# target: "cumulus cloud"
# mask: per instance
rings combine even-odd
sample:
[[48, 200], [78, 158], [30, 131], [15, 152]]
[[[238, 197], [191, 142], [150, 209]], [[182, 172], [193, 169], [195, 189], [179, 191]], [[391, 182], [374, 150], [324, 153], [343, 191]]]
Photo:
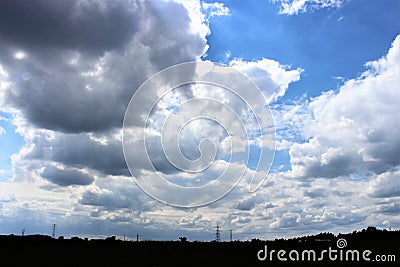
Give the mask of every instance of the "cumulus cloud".
[[[28, 3], [21, 1], [7, 1], [2, 4], [0, 34], [2, 41], [0, 45], [0, 111], [12, 114], [16, 132], [22, 136], [26, 143], [17, 154], [12, 156], [13, 178], [11, 182], [1, 186], [0, 196], [7, 192], [2, 190], [7, 187], [19, 192], [17, 203], [7, 203], [15, 213], [2, 212], [2, 217], [29, 218], [33, 221], [45, 221], [43, 211], [39, 212], [36, 208], [50, 202], [58, 220], [74, 227], [73, 220], [86, 220], [96, 224], [96, 220], [129, 221], [148, 225], [149, 220], [143, 215], [133, 218], [127, 214], [131, 208], [136, 212], [149, 210], [143, 203], [154, 204], [137, 186], [129, 175], [122, 152], [121, 129], [125, 109], [131, 97], [140, 84], [157, 71], [174, 64], [199, 59], [207, 49], [205, 36], [210, 32], [200, 12], [200, 4], [182, 3], [171, 1], [116, 1], [104, 3], [100, 1], [73, 1], [66, 3], [61, 1]], [[21, 194], [23, 187], [31, 188], [36, 194]], [[143, 155], [136, 154], [138, 168], [144, 168], [140, 163]], [[44, 218], [33, 218], [35, 212], [42, 214]], [[104, 183], [104, 178], [114, 183]], [[100, 228], [107, 224], [97, 223]], [[139, 200], [136, 195], [146, 198]], [[63, 199], [64, 203], [55, 200]]]
[[[394, 41], [386, 56], [378, 60], [366, 63], [368, 69], [358, 78], [347, 81], [336, 94], [333, 90], [311, 100], [308, 105], [309, 115], [307, 125], [303, 132], [303, 136], [309, 136], [309, 141], [302, 143], [294, 143], [289, 150], [293, 176], [306, 178], [315, 177], [325, 177], [330, 178], [342, 176], [363, 175], [370, 173], [380, 174], [386, 172], [399, 165], [400, 159], [399, 153], [400, 147], [399, 107], [397, 101], [400, 97], [398, 87], [400, 80], [397, 74], [400, 70], [400, 35]], [[296, 118], [301, 120], [302, 116]]]
[[280, 10], [280, 14], [295, 15], [299, 14], [300, 13], [304, 13], [315, 10], [325, 8], [338, 8], [342, 6], [344, 2], [344, 0], [272, 0], [273, 2], [278, 3], [279, 3], [281, 8]]
[[[201, 23], [181, 3], [169, 1], [117, 1], [110, 3], [91, 1], [73, 1], [66, 3], [61, 1], [29, 3], [21, 1], [6, 1], [2, 7], [1, 25], [7, 25], [11, 27], [0, 27], [1, 45], [0, 91], [2, 112], [13, 112], [16, 130], [27, 142], [18, 155], [13, 156], [15, 170], [14, 177], [16, 181], [39, 179], [40, 161], [49, 161], [66, 168], [86, 169], [90, 172], [115, 175], [129, 175], [123, 156], [120, 131], [125, 110], [130, 98], [140, 84], [153, 73], [165, 67], [178, 63], [198, 59], [207, 48], [205, 36], [208, 32], [202, 30]], [[62, 186], [68, 185], [52, 168], [44, 172], [46, 179]], [[85, 177], [77, 175], [82, 179], [82, 185], [88, 181]], [[11, 83], [9, 76], [15, 77]], [[75, 179], [73, 183], [81, 183]], [[137, 155], [138, 160], [143, 155]]]
[[291, 212], [283, 214], [283, 216], [278, 218], [277, 219], [276, 221], [270, 224], [270, 228], [285, 228], [296, 225], [299, 220], [300, 216], [298, 213], [289, 213]]
[[398, 167], [397, 170], [391, 171], [378, 175], [375, 179], [370, 182], [369, 186], [366, 191], [367, 195], [377, 198], [381, 198], [400, 197], [400, 171]]
[[111, 134], [107, 134], [103, 137], [107, 140], [103, 143], [92, 135], [87, 133], [75, 134], [56, 133], [50, 138], [42, 134], [37, 133], [35, 140], [36, 145], [28, 152], [24, 156], [25, 159], [47, 160], [70, 166], [77, 168], [83, 168], [87, 167], [101, 172], [105, 174], [120, 175], [122, 174], [127, 175], [129, 174], [124, 159], [119, 136], [114, 136]]
[[23, 50], [40, 49], [47, 49], [62, 48], [82, 50], [91, 53], [102, 53], [107, 50], [111, 50], [124, 44], [137, 29], [139, 16], [132, 20], [132, 12], [139, 8], [139, 5], [130, 3], [126, 1], [114, 1], [113, 3], [101, 2], [95, 2], [73, 1], [66, 2], [60, 1], [38, 1], [28, 7], [24, 1], [18, 0], [16, 1], [6, 1], [2, 3], [2, 8], [0, 12], [0, 22], [2, 25], [0, 32], [3, 42], [18, 45], [18, 48]]
[[[133, 208], [144, 211], [143, 206], [137, 197], [137, 191], [133, 186], [129, 186], [130, 183], [125, 183], [125, 187], [118, 186], [108, 183], [108, 188], [103, 185], [90, 188], [84, 191], [79, 201], [80, 204], [90, 206], [98, 207], [105, 211], [116, 210], [126, 208]], [[118, 184], [115, 179], [111, 178], [112, 181]], [[132, 181], [127, 181], [129, 182], [133, 185]]]
[[[86, 2], [54, 3], [47, 5], [40, 1], [35, 10], [24, 2], [6, 2], [4, 13], [24, 16], [24, 23], [15, 21], [15, 16], [5, 15], [2, 19], [5, 25], [13, 25], [13, 30], [0, 28], [0, 33], [4, 40], [2, 44], [2, 76], [12, 75], [16, 79], [2, 87], [2, 111], [15, 111], [17, 131], [28, 142], [13, 159], [15, 170], [14, 181], [38, 181], [42, 177], [63, 187], [69, 184], [55, 181], [63, 180], [55, 174], [55, 170], [46, 170], [40, 176], [41, 161], [51, 162], [60, 167], [59, 171], [71, 168], [84, 169], [93, 175], [129, 175], [122, 152], [120, 129], [126, 106], [135, 89], [149, 76], [162, 68], [181, 62], [198, 59], [207, 49], [205, 36], [209, 33], [208, 20], [211, 16], [229, 15], [229, 9], [220, 3], [213, 3], [141, 1], [129, 1], [110, 3]], [[249, 73], [261, 72], [263, 77], [257, 80], [268, 97], [272, 100], [282, 96], [290, 83], [299, 79], [300, 70], [291, 70], [275, 61], [264, 59], [257, 62], [232, 61], [235, 67]], [[190, 137], [219, 136], [224, 142], [222, 152], [229, 150], [228, 141], [217, 129], [204, 132], [205, 127], [196, 127], [195, 132], [185, 132], [182, 141], [185, 155], [194, 158], [198, 155], [198, 143]], [[168, 165], [160, 150], [151, 148], [150, 153], [158, 171], [168, 174], [176, 173], [177, 169]], [[146, 171], [142, 155], [135, 153], [135, 169]], [[230, 101], [223, 92], [215, 91], [214, 96], [224, 101]], [[201, 89], [193, 93], [198, 97], [202, 96]], [[81, 184], [88, 182], [83, 176], [75, 176], [82, 178]], [[87, 31], [93, 28], [99, 28], [99, 31]], [[233, 152], [242, 152], [237, 146]], [[206, 16], [200, 12], [201, 8], [206, 11]], [[48, 26], [58, 17], [53, 26]], [[222, 140], [215, 140], [218, 145]], [[101, 24], [96, 23], [101, 18]]]
[[248, 62], [240, 59], [235, 59], [230, 61], [229, 66], [230, 66], [248, 76], [262, 91], [269, 104], [277, 100], [278, 98], [283, 96], [288, 88], [289, 84], [298, 81], [303, 70], [301, 68], [293, 69], [289, 66], [283, 65], [276, 61], [270, 59], [264, 58], [257, 61], [252, 61]]
[[79, 170], [74, 170], [72, 169], [66, 170], [51, 166], [47, 166], [41, 174], [42, 177], [53, 183], [61, 186], [76, 185], [87, 185], [92, 183], [94, 179], [94, 178], [87, 174]]
[[229, 8], [227, 7], [222, 3], [216, 2], [212, 3], [202, 2], [201, 5], [202, 8], [207, 17], [212, 18], [210, 17], [217, 16], [228, 16], [230, 13]]
[[[245, 199], [242, 200], [238, 203], [236, 208], [239, 210], [252, 210], [255, 206], [257, 204], [260, 202], [260, 198], [257, 197], [257, 196], [253, 196], [255, 197], [252, 197]], [[271, 207], [273, 206], [269, 206], [267, 207]], [[271, 204], [270, 202], [269, 204]]]
[[[66, 132], [82, 132], [103, 130], [121, 126], [124, 111], [133, 92], [147, 77], [156, 71], [176, 63], [193, 60], [202, 55], [206, 49], [204, 37], [197, 33], [189, 33], [191, 21], [186, 10], [181, 4], [173, 2], [145, 1], [117, 1], [110, 3], [72, 1], [67, 3], [55, 1], [48, 5], [39, 1], [34, 6], [21, 1], [10, 1], [1, 9], [6, 15], [2, 16], [2, 25], [12, 25], [8, 27], [1, 27], [0, 35], [2, 39], [2, 65], [6, 72], [15, 76], [16, 80], [5, 93], [4, 103], [20, 110], [27, 119], [38, 127]], [[15, 57], [15, 53], [24, 53], [24, 57]], [[21, 22], [19, 18], [26, 20]]]

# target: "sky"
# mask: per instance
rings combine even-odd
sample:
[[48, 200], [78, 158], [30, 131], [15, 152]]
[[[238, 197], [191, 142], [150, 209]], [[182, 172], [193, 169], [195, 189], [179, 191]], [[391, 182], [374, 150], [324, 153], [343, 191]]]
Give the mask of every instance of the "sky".
[[[103, 237], [112, 235], [135, 239], [175, 240], [184, 235], [190, 240], [213, 240], [216, 225], [222, 228], [221, 240], [228, 240], [231, 229], [234, 239], [246, 240], [254, 238], [269, 239], [327, 232], [346, 233], [372, 226], [400, 229], [400, 29], [400, 2], [396, 0], [294, 0], [210, 1], [28, 1], [1, 1], [0, 13], [0, 234], [38, 234], [52, 235], [52, 224], [57, 224], [57, 236]], [[258, 153], [272, 144], [259, 145], [259, 135], [254, 132], [250, 144], [251, 158], [242, 165], [243, 140], [210, 121], [195, 121], [179, 132], [179, 143], [183, 153], [165, 156], [160, 149], [162, 127], [169, 125], [165, 140], [173, 140], [169, 134], [183, 125], [179, 117], [163, 125], [168, 116], [217, 113], [228, 129], [235, 126], [237, 118], [211, 102], [179, 107], [184, 101], [208, 97], [229, 105], [234, 110], [245, 110], [235, 96], [222, 89], [187, 85], [162, 96], [158, 89], [145, 91], [137, 106], [145, 105], [155, 96], [161, 98], [150, 115], [148, 152], [154, 166], [150, 168], [140, 147], [143, 117], [134, 111], [130, 117], [132, 140], [130, 151], [123, 150], [123, 130], [124, 116], [131, 98], [144, 82], [158, 72], [176, 64], [193, 61], [219, 63], [245, 75], [258, 87], [264, 98], [250, 92], [247, 96], [254, 111], [271, 116], [275, 129], [273, 162], [264, 161], [264, 169], [255, 169]], [[209, 182], [229, 167], [233, 174], [245, 169], [247, 175], [224, 197], [208, 205], [186, 208], [165, 204], [146, 194], [138, 184], [158, 174], [182, 186]], [[188, 174], [173, 167], [169, 161], [180, 163], [178, 154], [192, 160], [208, 153], [199, 142], [205, 138], [215, 144], [217, 158], [206, 172]], [[250, 175], [265, 174], [271, 164], [268, 177], [254, 193], [248, 190]], [[194, 195], [167, 193], [170, 203], [187, 203]], [[195, 72], [177, 73], [176, 80], [195, 77]], [[155, 186], [154, 194], [166, 194], [162, 187]], [[246, 117], [244, 126], [252, 129], [251, 119]], [[229, 163], [228, 152], [238, 161]], [[128, 153], [130, 164], [126, 163], [124, 152]], [[235, 77], [226, 76], [229, 82]]]

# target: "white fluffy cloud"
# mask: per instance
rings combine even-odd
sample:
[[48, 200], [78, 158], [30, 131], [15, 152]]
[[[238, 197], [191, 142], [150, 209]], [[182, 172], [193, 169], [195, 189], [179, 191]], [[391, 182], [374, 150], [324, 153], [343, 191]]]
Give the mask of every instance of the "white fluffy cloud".
[[235, 59], [229, 62], [230, 66], [248, 76], [260, 89], [263, 93], [268, 103], [272, 103], [278, 99], [278, 98], [283, 96], [288, 88], [289, 84], [298, 81], [303, 70], [299, 68], [293, 69], [289, 66], [283, 65], [276, 61], [270, 59], [264, 58], [257, 61], [248, 62], [240, 59]]
[[349, 80], [336, 92], [330, 91], [309, 100], [305, 96], [289, 105], [273, 105], [273, 112], [277, 126], [279, 143], [282, 149], [288, 149], [290, 157], [291, 170], [270, 175], [265, 186], [257, 194], [257, 199], [242, 198], [236, 206], [242, 217], [246, 212], [255, 216], [259, 219], [252, 217], [251, 225], [256, 228], [260, 224], [268, 224], [270, 235], [297, 232], [314, 230], [345, 231], [356, 228], [362, 228], [365, 224], [376, 225], [380, 227], [399, 226], [398, 206], [399, 196], [400, 134], [399, 116], [400, 112], [398, 103], [399, 95], [400, 36], [398, 36], [385, 56], [378, 60], [366, 63], [367, 70], [357, 78]]
[[400, 172], [399, 167], [393, 171], [383, 173], [379, 175], [374, 179], [370, 182], [369, 186], [366, 191], [367, 195], [372, 197], [381, 198], [400, 197]]
[[281, 8], [280, 11], [281, 14], [296, 15], [299, 13], [303, 13], [314, 10], [324, 8], [337, 8], [342, 6], [344, 2], [344, 0], [273, 0], [273, 2], [278, 3], [280, 3]]
[[229, 8], [223, 5], [225, 4], [217, 2], [211, 3], [201, 2], [201, 6], [208, 17], [219, 16], [228, 16], [230, 13]]
[[[370, 173], [379, 174], [390, 171], [399, 165], [400, 136], [399, 111], [398, 99], [400, 99], [400, 92], [397, 87], [400, 82], [400, 35], [394, 41], [387, 55], [379, 60], [366, 63], [368, 70], [358, 78], [349, 80], [341, 87], [337, 93], [331, 91], [311, 100], [307, 107], [310, 115], [303, 131], [303, 136], [310, 136], [309, 141], [302, 143], [296, 143], [290, 147], [290, 152], [293, 177], [326, 177], [330, 178], [342, 176], [360, 175], [364, 176]], [[297, 120], [303, 120], [303, 116], [299, 116]]]

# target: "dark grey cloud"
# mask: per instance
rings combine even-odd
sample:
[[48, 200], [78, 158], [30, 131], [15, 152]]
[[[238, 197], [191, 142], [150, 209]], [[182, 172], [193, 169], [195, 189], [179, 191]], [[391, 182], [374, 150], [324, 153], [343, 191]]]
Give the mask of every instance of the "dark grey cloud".
[[134, 203], [133, 199], [126, 196], [109, 191], [105, 192], [99, 192], [85, 191], [79, 201], [80, 204], [85, 205], [104, 207], [107, 207], [108, 210], [113, 209], [128, 208], [132, 208]]
[[[171, 174], [181, 171], [169, 162], [171, 161], [167, 158], [162, 145], [161, 138], [157, 137], [153, 137], [146, 139], [147, 149], [147, 151], [148, 155], [142, 155], [150, 158], [155, 170], [161, 172], [165, 174]], [[140, 164], [138, 167], [141, 168]]]
[[375, 211], [378, 213], [380, 213], [392, 215], [398, 215], [400, 212], [400, 205], [397, 201], [397, 203], [393, 202], [394, 203], [382, 204], [378, 205], [375, 207]]
[[91, 184], [94, 180], [95, 179], [91, 176], [78, 170], [69, 170], [71, 169], [64, 170], [51, 166], [47, 166], [44, 170], [41, 175], [44, 178], [49, 181], [53, 183], [61, 186], [78, 185], [87, 185]]
[[128, 175], [129, 173], [126, 166], [122, 151], [121, 143], [116, 141], [106, 145], [101, 145], [86, 137], [74, 135], [75, 136], [68, 136], [57, 141], [57, 142], [53, 147], [53, 151], [52, 160], [66, 164], [79, 167], [89, 167], [96, 170], [99, 170], [105, 173], [116, 175]]
[[277, 207], [277, 206], [273, 204], [270, 202], [266, 203], [265, 203], [264, 207], [265, 209], [269, 209]]
[[[95, 171], [101, 172], [106, 175], [118, 175], [131, 176], [127, 167], [123, 152], [122, 143], [119, 139], [113, 139], [112, 133], [108, 132], [103, 138], [107, 138], [107, 143], [102, 143], [85, 133], [75, 134], [71, 134], [57, 133], [54, 139], [48, 139], [44, 136], [37, 136], [34, 141], [35, 145], [33, 149], [23, 157], [26, 159], [48, 160], [76, 168], [89, 168]], [[151, 140], [148, 153], [154, 165], [155, 170], [159, 171], [165, 174], [171, 174], [175, 173], [179, 170], [169, 162], [162, 150], [161, 143], [153, 143]], [[143, 169], [145, 165], [143, 159], [148, 155], [145, 153], [138, 153], [139, 149], [139, 141], [133, 144], [130, 151], [133, 153], [132, 157], [134, 161], [134, 165], [138, 169]]]
[[256, 197], [252, 197], [247, 199], [242, 200], [237, 204], [236, 209], [244, 211], [249, 211], [253, 209], [260, 201], [260, 199]]
[[330, 193], [326, 190], [322, 188], [313, 188], [303, 192], [303, 194], [304, 196], [312, 198], [316, 198], [327, 197], [328, 193]]
[[126, 165], [123, 154], [121, 141], [110, 139], [107, 144], [102, 144], [92, 139], [86, 134], [56, 134], [56, 138], [49, 140], [39, 136], [36, 141], [36, 145], [32, 151], [25, 156], [26, 159], [37, 159], [48, 160], [60, 163], [77, 168], [88, 168], [108, 174], [113, 175], [129, 175], [129, 171]]
[[379, 159], [379, 162], [373, 161], [369, 164], [370, 168], [376, 170], [376, 173], [381, 173], [387, 170], [400, 165], [400, 136], [398, 135], [398, 131], [393, 131], [391, 136], [384, 134], [382, 138], [387, 137], [381, 141], [377, 143], [370, 143], [366, 150], [370, 156], [375, 159]]
[[[2, 3], [0, 25], [0, 36], [2, 40], [0, 47], [0, 63], [15, 80], [12, 86], [6, 92], [5, 104], [21, 111], [26, 118], [36, 127], [71, 133], [102, 131], [121, 126], [126, 106], [134, 92], [149, 76], [166, 67], [174, 64], [194, 60], [206, 50], [206, 42], [203, 36], [190, 31], [191, 20], [186, 9], [180, 3], [155, 1], [24, 1], [8, 1]], [[19, 51], [25, 53], [26, 57], [17, 59], [14, 55]]]
[[0, 2], [0, 36], [3, 42], [8, 42], [17, 46], [21, 49], [53, 49], [54, 47], [84, 51], [88, 53], [102, 53], [107, 50], [111, 50], [120, 46], [128, 41], [137, 30], [139, 21], [138, 12], [135, 17], [131, 15], [136, 11], [141, 9], [141, 3], [130, 1], [87, 1], [39, 0], [35, 1], [13, 0], [6, 0]]
[[148, 53], [151, 64], [159, 69], [163, 69], [175, 64], [194, 60], [196, 56], [201, 56], [207, 47], [206, 40], [197, 32], [192, 32], [190, 27], [191, 23], [191, 19], [187, 11], [182, 4], [168, 1], [145, 1], [148, 3], [143, 11], [142, 29], [138, 34], [138, 38], [141, 44], [149, 48]]

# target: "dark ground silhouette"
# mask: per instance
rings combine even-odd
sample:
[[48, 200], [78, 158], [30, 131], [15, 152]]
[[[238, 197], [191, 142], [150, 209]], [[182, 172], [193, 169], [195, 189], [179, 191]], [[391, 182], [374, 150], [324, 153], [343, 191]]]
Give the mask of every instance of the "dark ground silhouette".
[[[2, 263], [9, 262], [13, 266], [27, 265], [32, 266], [151, 266], [296, 266], [300, 265], [305, 266], [400, 266], [400, 231], [379, 230], [373, 227], [369, 227], [361, 231], [356, 231], [352, 233], [335, 235], [330, 233], [321, 233], [316, 235], [287, 239], [277, 239], [269, 241], [254, 239], [250, 241], [216, 242], [190, 242], [183, 238], [177, 241], [127, 241], [117, 240], [113, 237], [102, 239], [84, 239], [77, 237], [66, 239], [61, 237], [57, 239], [43, 235], [30, 235], [26, 236], [6, 235], [0, 236], [0, 252], [2, 256]], [[337, 260], [333, 261], [328, 258], [329, 247], [336, 252]], [[348, 252], [348, 261], [344, 260], [348, 250], [359, 250], [359, 261], [356, 260], [356, 254], [352, 257], [352, 252]], [[304, 253], [305, 261], [301, 260], [303, 250], [309, 251], [314, 250], [317, 256], [314, 262], [312, 254]], [[339, 250], [337, 244], [337, 239], [346, 239], [347, 245]], [[287, 258], [285, 262], [279, 260], [276, 255], [280, 249], [287, 252], [280, 258]], [[267, 246], [267, 258], [261, 262], [257, 257], [257, 252], [264, 250], [258, 254], [262, 258], [264, 254], [265, 246]], [[372, 253], [367, 255], [370, 261], [362, 260], [362, 252], [369, 249]], [[290, 252], [296, 250], [299, 254], [299, 261], [292, 261], [289, 257], [289, 252], [294, 260], [297, 252]], [[376, 255], [385, 256], [385, 262], [375, 260]], [[323, 250], [327, 250], [322, 261], [318, 260]], [[272, 258], [268, 258], [272, 250], [274, 250]], [[342, 252], [342, 260], [339, 259]]]

